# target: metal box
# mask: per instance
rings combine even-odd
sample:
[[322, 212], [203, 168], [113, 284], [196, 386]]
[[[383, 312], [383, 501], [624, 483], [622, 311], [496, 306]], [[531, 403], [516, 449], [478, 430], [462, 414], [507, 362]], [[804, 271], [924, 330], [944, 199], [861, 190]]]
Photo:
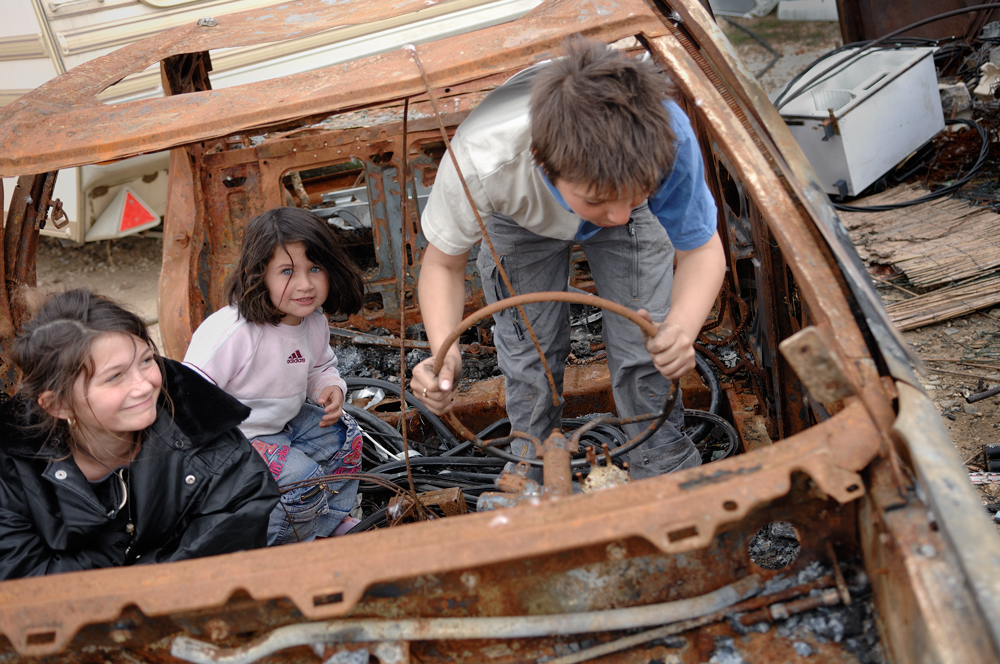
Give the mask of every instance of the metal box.
[[[832, 194], [855, 196], [942, 130], [945, 126], [933, 58], [934, 48], [921, 47], [869, 51], [853, 62], [847, 62], [859, 49], [853, 49], [819, 61], [794, 84], [787, 103], [779, 107], [780, 113], [819, 177], [825, 191]], [[834, 68], [819, 84], [800, 92], [801, 88], [816, 75], [838, 62], [844, 62], [845, 66]]]

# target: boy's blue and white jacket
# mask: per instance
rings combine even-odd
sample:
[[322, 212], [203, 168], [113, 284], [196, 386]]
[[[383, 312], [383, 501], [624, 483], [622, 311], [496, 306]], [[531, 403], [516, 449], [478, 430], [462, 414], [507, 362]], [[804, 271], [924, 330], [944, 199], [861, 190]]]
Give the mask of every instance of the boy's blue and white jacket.
[[[460, 126], [452, 140], [452, 149], [458, 161], [473, 199], [484, 221], [494, 212], [510, 218], [523, 228], [544, 237], [565, 240], [585, 240], [601, 228], [583, 220], [569, 209], [562, 197], [537, 166], [531, 153], [530, 97], [535, 76], [545, 65], [541, 64], [521, 72], [487, 96]], [[677, 156], [673, 169], [648, 200], [650, 209], [666, 230], [676, 250], [697, 249], [711, 238], [717, 227], [717, 208], [705, 180], [700, 148], [688, 118], [675, 102], [664, 103], [670, 113], [677, 142]], [[458, 255], [469, 249], [483, 237], [450, 157], [446, 154], [440, 164], [433, 188], [421, 218], [421, 228], [430, 243], [447, 254]]]

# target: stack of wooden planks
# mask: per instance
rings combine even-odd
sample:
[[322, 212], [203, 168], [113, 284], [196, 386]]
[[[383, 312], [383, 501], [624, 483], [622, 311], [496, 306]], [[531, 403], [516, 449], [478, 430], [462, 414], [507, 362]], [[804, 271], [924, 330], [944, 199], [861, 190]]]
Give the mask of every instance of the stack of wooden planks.
[[[887, 306], [890, 317], [901, 330], [912, 329], [963, 315], [1000, 302], [1000, 214], [959, 199], [944, 198], [927, 203], [883, 212], [842, 212], [838, 213], [863, 261], [871, 264], [892, 265], [908, 279], [911, 290], [928, 291]], [[927, 190], [917, 186], [900, 186], [886, 192], [857, 201], [856, 205], [883, 205], [914, 199], [926, 194]]]

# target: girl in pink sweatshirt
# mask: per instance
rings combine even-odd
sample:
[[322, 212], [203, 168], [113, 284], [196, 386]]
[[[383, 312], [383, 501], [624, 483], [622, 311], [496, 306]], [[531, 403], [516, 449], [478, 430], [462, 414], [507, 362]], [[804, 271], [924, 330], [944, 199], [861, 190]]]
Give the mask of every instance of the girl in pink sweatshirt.
[[326, 222], [306, 210], [289, 207], [270, 210], [253, 219], [245, 229], [239, 262], [225, 284], [229, 305], [208, 317], [195, 332], [183, 361], [216, 383], [221, 388], [253, 410], [239, 427], [265, 460], [284, 493], [271, 515], [268, 531], [268, 545], [309, 540], [344, 533], [357, 521], [348, 517], [357, 493], [358, 481], [311, 483], [285, 490], [289, 485], [325, 476], [354, 474], [360, 467], [362, 440], [359, 426], [342, 411], [347, 386], [337, 371], [337, 359], [330, 346], [330, 332], [324, 311], [354, 313], [362, 307], [364, 288], [362, 273], [343, 250]]

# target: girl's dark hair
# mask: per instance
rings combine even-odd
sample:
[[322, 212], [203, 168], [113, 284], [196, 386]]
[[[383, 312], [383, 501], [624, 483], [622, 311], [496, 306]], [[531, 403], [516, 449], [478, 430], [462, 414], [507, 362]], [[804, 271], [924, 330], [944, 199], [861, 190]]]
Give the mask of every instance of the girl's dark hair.
[[564, 45], [566, 56], [555, 60], [538, 73], [533, 89], [530, 107], [533, 155], [550, 181], [558, 179], [590, 185], [596, 194], [614, 198], [626, 193], [653, 192], [672, 170], [676, 155], [676, 137], [664, 102], [672, 98], [672, 84], [653, 62], [628, 57], [601, 42], [577, 36], [567, 39]]
[[38, 403], [39, 396], [46, 391], [53, 392], [58, 403], [66, 404], [75, 415], [72, 394], [75, 381], [81, 374], [88, 383], [94, 371], [90, 350], [95, 339], [106, 333], [130, 334], [142, 339], [151, 349], [162, 374], [162, 359], [141, 318], [107, 298], [83, 288], [50, 295], [44, 299], [36, 315], [26, 324], [13, 344], [13, 361], [22, 374], [19, 392], [26, 409], [23, 427], [48, 438], [57, 437], [72, 445], [72, 434], [66, 422], [48, 414]]
[[284, 248], [287, 243], [301, 242], [310, 261], [324, 270], [329, 282], [328, 296], [323, 305], [325, 313], [355, 313], [362, 307], [364, 295], [364, 281], [362, 272], [340, 245], [328, 223], [310, 212], [295, 207], [281, 207], [267, 211], [251, 220], [245, 229], [238, 265], [225, 282], [225, 291], [228, 304], [237, 306], [240, 316], [255, 324], [278, 324], [284, 316], [272, 303], [265, 280], [267, 266], [278, 248]]

